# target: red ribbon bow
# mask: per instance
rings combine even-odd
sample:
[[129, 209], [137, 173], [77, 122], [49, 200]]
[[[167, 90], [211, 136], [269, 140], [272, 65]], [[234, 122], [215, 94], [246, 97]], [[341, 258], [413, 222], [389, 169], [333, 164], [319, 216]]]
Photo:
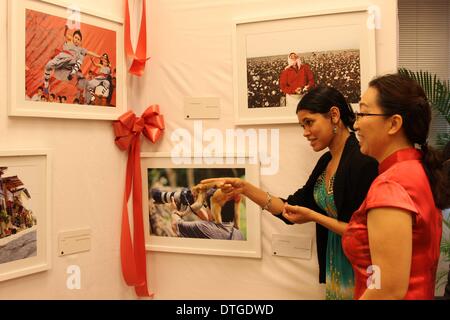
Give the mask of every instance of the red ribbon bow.
[[[140, 118], [135, 115], [133, 111], [128, 111], [121, 116], [113, 124], [116, 138], [115, 143], [122, 150], [128, 150], [128, 157], [126, 175], [126, 181], [122, 211], [121, 244], [120, 248], [121, 256], [122, 272], [126, 283], [130, 286], [134, 286], [138, 296], [153, 296], [153, 293], [149, 293], [147, 284], [145, 244], [142, 203], [142, 184], [140, 158], [140, 137], [141, 131], [153, 143], [157, 142], [161, 136], [164, 129], [164, 116], [160, 114], [158, 105], [152, 105], [146, 109]], [[131, 192], [133, 188], [133, 218], [134, 234], [132, 243], [128, 213], [128, 202]]]
[[137, 76], [142, 76], [144, 72], [146, 61], [151, 58], [146, 56], [147, 44], [146, 21], [146, 0], [142, 0], [143, 5], [142, 8], [141, 26], [140, 28], [139, 35], [136, 48], [136, 53], [133, 49], [131, 41], [130, 30], [130, 20], [129, 5], [128, 0], [125, 0], [125, 25], [124, 29], [125, 37], [125, 47], [126, 55], [133, 60], [128, 72]]

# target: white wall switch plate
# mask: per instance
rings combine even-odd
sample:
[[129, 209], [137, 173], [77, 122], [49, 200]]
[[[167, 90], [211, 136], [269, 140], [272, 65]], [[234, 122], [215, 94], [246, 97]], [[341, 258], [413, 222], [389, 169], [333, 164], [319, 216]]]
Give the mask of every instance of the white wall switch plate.
[[220, 99], [217, 97], [184, 97], [184, 113], [186, 119], [220, 119]]
[[58, 246], [59, 256], [64, 256], [80, 252], [89, 251], [91, 247], [91, 229], [81, 229], [77, 230], [62, 232], [58, 233]]
[[277, 234], [272, 234], [272, 254], [278, 256], [292, 257], [296, 258], [305, 259], [311, 259], [312, 251], [311, 253], [312, 245], [312, 237], [303, 235], [296, 236]]

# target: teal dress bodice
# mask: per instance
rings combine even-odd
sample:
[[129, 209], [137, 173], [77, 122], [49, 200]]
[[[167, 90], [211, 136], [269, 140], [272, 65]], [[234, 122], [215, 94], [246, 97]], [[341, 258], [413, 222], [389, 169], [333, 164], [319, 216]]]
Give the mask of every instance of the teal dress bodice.
[[[354, 289], [354, 278], [352, 266], [344, 254], [341, 242], [341, 236], [328, 229], [328, 236], [326, 256], [326, 300], [340, 300], [353, 299]], [[329, 217], [337, 219], [337, 211], [334, 199], [333, 191], [334, 175], [331, 177], [329, 186], [327, 186], [325, 177], [326, 171], [324, 171], [317, 180], [314, 187], [314, 197], [315, 201], [320, 208], [326, 212]]]

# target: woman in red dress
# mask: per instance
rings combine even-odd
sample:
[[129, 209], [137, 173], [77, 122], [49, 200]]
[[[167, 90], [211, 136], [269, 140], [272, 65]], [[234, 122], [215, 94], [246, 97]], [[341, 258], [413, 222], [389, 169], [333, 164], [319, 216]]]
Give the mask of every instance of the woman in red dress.
[[437, 152], [427, 145], [427, 139], [431, 117], [430, 105], [422, 88], [414, 81], [397, 74], [382, 76], [371, 81], [368, 89], [362, 97], [354, 126], [358, 133], [361, 153], [374, 157], [379, 163], [379, 175], [372, 184], [365, 199], [358, 210], [354, 213], [343, 235], [343, 248], [353, 267], [355, 275], [355, 299], [434, 299], [435, 277], [440, 251], [440, 245], [442, 230], [442, 217], [441, 210], [449, 205], [449, 193], [448, 180], [443, 176], [442, 163]]

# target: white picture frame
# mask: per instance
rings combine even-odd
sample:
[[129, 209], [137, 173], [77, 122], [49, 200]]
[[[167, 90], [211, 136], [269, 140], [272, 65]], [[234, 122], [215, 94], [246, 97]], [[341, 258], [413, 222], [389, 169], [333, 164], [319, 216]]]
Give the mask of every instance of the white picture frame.
[[[21, 277], [50, 269], [51, 265], [51, 223], [52, 219], [51, 208], [51, 155], [49, 150], [0, 150], [0, 165], [2, 173], [0, 177], [0, 185], [2, 189], [0, 193], [0, 208], [3, 212], [6, 206], [10, 208], [2, 213], [0, 219], [0, 281]], [[17, 200], [23, 206], [21, 211], [17, 210]], [[13, 198], [15, 209], [11, 209], [11, 202], [5, 203]], [[4, 214], [8, 214], [8, 223], [5, 223]], [[12, 194], [11, 187], [15, 188]], [[20, 189], [25, 188], [26, 192]], [[11, 232], [14, 228], [16, 232]], [[20, 242], [20, 246], [15, 245]]]
[[[20, 1], [8, 0], [8, 111], [9, 116], [22, 117], [39, 117], [108, 120], [114, 120], [127, 111], [126, 102], [126, 63], [124, 51], [124, 30], [122, 18], [113, 17], [65, 3], [59, 0], [24, 0]], [[55, 73], [52, 68], [48, 90], [44, 85], [44, 76], [45, 66], [58, 54], [62, 52], [66, 34], [73, 35], [78, 28], [82, 34], [82, 42], [81, 46], [92, 52], [99, 50], [98, 55], [108, 54], [110, 71], [108, 81], [110, 91], [97, 92], [98, 87], [93, 90], [86, 90], [95, 93], [98, 98], [90, 99], [86, 98], [86, 105], [83, 98], [88, 96], [77, 73], [71, 81], [65, 79], [56, 79]], [[83, 60], [80, 70], [86, 81], [98, 77], [107, 77], [95, 64], [103, 64], [100, 59], [88, 54]], [[71, 29], [64, 31], [65, 25], [70, 25]], [[43, 94], [39, 94], [39, 87], [43, 87]], [[110, 92], [107, 97], [106, 92]]]
[[[187, 169], [192, 169], [194, 176], [198, 171], [199, 175], [205, 172], [204, 170], [211, 170], [208, 172], [217, 172], [213, 170], [240, 170], [245, 173], [245, 179], [258, 186], [259, 184], [259, 165], [254, 161], [250, 161], [250, 158], [242, 157], [232, 157], [220, 162], [219, 158], [183, 158], [184, 164], [179, 163], [180, 159], [173, 161], [169, 153], [159, 152], [154, 153], [141, 153], [141, 163], [143, 190], [143, 205], [146, 239], [146, 250], [153, 251], [228, 256], [258, 258], [261, 258], [261, 228], [260, 223], [261, 209], [253, 202], [248, 199], [241, 199], [245, 207], [245, 234], [241, 222], [240, 230], [245, 237], [245, 240], [213, 239], [205, 239], [174, 236], [159, 236], [154, 234], [150, 219], [150, 215], [152, 210], [149, 206], [150, 199], [149, 191], [152, 186], [149, 178], [151, 170], [166, 169], [170, 169], [179, 173]], [[198, 183], [197, 178], [193, 178], [196, 185]], [[212, 161], [219, 161], [219, 163], [212, 163]], [[241, 221], [243, 215], [241, 210]]]
[[[354, 47], [356, 42], [359, 47], [361, 93], [367, 88], [368, 83], [376, 74], [375, 35], [374, 27], [370, 25], [370, 17], [367, 6], [314, 12], [294, 13], [282, 15], [234, 19], [232, 26], [234, 113], [236, 125], [299, 123], [296, 114], [296, 105], [284, 106], [275, 99], [277, 107], [263, 107], [271, 103], [262, 101], [249, 101], [257, 94], [256, 89], [253, 93], [254, 80], [265, 98], [271, 95], [277, 96], [281, 94], [278, 81], [280, 67], [270, 67], [268, 75], [249, 74], [250, 69], [257, 70], [258, 66], [248, 66], [252, 57], [282, 59], [287, 67], [287, 55], [292, 52], [310, 54], [318, 52], [337, 52], [345, 50], [347, 46]], [[313, 73], [318, 72], [312, 66]], [[352, 106], [358, 105], [354, 100]], [[260, 79], [264, 76], [264, 82]]]

